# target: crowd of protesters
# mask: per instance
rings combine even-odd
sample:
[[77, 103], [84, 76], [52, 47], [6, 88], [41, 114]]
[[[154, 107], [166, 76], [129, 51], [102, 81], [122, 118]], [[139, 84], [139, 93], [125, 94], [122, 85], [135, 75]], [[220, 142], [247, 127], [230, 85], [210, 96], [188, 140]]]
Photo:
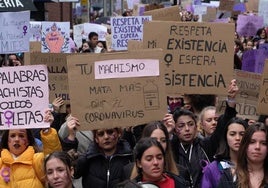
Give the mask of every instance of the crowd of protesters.
[[[267, 151], [268, 127], [267, 116], [262, 116], [257, 120], [250, 121], [237, 117], [236, 104], [236, 99], [239, 89], [235, 80], [231, 80], [227, 89], [226, 108], [224, 114], [217, 114], [216, 109], [217, 95], [184, 94], [179, 96], [167, 96], [167, 113], [154, 121], [144, 125], [134, 125], [130, 122], [125, 128], [106, 128], [90, 131], [80, 131], [80, 120], [72, 116], [70, 106], [66, 106], [66, 113], [62, 114], [59, 109], [65, 104], [62, 98], [56, 98], [52, 103], [53, 109], [47, 109], [44, 115], [44, 121], [50, 123], [50, 128], [40, 130], [40, 134], [36, 134], [36, 130], [24, 129], [2, 131], [0, 162], [0, 187], [8, 187], [12, 188], [19, 187], [39, 188], [46, 187], [54, 188], [93, 187], [103, 188], [130, 187], [143, 187], [147, 186], [165, 188], [214, 188], [219, 187], [258, 188], [268, 187], [268, 158]], [[260, 28], [254, 36], [246, 37], [234, 33], [234, 68], [241, 69], [242, 65], [243, 53], [247, 50], [257, 49], [260, 44], [267, 43], [267, 28]], [[98, 35], [95, 31], [88, 34], [88, 40], [83, 41], [82, 46], [76, 48], [75, 53], [107, 53], [106, 43], [98, 40]], [[9, 54], [1, 56], [0, 67], [15, 66], [20, 66], [24, 64], [22, 54]], [[199, 18], [188, 11], [182, 11], [182, 21], [197, 21]], [[125, 12], [123, 16], [129, 16], [130, 12]]]

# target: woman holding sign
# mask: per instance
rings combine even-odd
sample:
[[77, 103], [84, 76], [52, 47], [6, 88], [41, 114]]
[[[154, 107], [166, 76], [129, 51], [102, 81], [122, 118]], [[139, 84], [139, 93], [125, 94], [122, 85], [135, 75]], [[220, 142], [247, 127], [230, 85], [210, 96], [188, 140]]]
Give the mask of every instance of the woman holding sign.
[[[3, 134], [1, 142], [0, 175], [0, 188], [5, 187], [10, 188], [16, 187], [39, 188], [44, 187], [45, 183], [45, 172], [43, 166], [44, 156], [54, 151], [61, 150], [61, 145], [57, 133], [55, 129], [49, 128], [51, 129], [45, 129], [41, 131], [41, 137], [43, 144], [43, 152], [38, 152], [35, 141], [30, 129], [18, 129], [6, 130]], [[51, 124], [54, 118], [53, 117], [50, 110], [46, 110], [44, 118], [44, 121]]]

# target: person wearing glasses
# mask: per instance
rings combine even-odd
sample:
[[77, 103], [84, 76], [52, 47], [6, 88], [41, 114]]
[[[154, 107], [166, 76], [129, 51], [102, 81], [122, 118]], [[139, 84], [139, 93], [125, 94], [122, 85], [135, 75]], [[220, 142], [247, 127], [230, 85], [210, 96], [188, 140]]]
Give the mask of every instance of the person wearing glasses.
[[219, 143], [220, 136], [222, 133], [226, 124], [231, 118], [236, 116], [235, 103], [235, 97], [238, 91], [238, 88], [236, 84], [236, 80], [232, 80], [228, 88], [228, 95], [227, 106], [223, 115], [219, 117], [218, 122], [216, 129], [211, 136], [202, 139], [198, 137], [197, 119], [194, 113], [186, 109], [180, 109], [176, 110], [173, 114], [173, 118], [175, 123], [174, 131], [176, 135], [172, 139], [171, 143], [175, 161], [180, 165], [188, 168], [190, 175], [191, 183], [192, 187], [200, 187], [201, 178], [203, 169], [212, 161], [218, 147]]
[[[131, 148], [127, 141], [120, 139], [121, 135], [121, 128], [104, 128], [102, 129], [93, 130], [93, 142], [89, 144], [87, 151], [79, 156], [76, 162], [74, 177], [78, 178], [82, 177], [82, 186], [85, 187], [108, 188], [113, 188], [118, 183], [123, 181], [123, 167], [129, 163], [133, 161], [132, 149]], [[75, 136], [75, 132], [79, 129], [80, 124], [78, 119], [74, 117], [70, 116], [67, 120], [67, 124], [69, 132], [66, 143], [66, 138], [63, 144], [63, 148], [67, 148], [70, 149], [71, 144], [75, 150], [78, 145], [78, 141]], [[69, 147], [65, 145], [69, 145]]]

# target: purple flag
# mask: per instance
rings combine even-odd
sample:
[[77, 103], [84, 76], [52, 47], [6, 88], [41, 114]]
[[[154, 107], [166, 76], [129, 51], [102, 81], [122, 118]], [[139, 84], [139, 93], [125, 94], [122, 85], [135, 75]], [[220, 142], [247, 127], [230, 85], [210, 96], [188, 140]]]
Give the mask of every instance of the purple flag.
[[246, 12], [246, 7], [244, 3], [238, 3], [234, 5], [233, 10], [234, 11], [239, 11], [243, 13], [244, 12]]
[[268, 50], [267, 50], [263, 48], [264, 49], [258, 49], [257, 52], [255, 62], [255, 71], [253, 72], [258, 73], [262, 74], [265, 62], [265, 58], [266, 60], [268, 57]]
[[263, 27], [264, 24], [263, 17], [259, 16], [251, 15], [252, 16], [242, 15], [238, 15], [237, 26], [237, 31], [240, 36], [255, 36], [256, 33], [258, 29]]
[[242, 59], [242, 70], [250, 72], [254, 72], [255, 66], [255, 62], [256, 58], [257, 50], [247, 50], [249, 51], [245, 51], [243, 54]]

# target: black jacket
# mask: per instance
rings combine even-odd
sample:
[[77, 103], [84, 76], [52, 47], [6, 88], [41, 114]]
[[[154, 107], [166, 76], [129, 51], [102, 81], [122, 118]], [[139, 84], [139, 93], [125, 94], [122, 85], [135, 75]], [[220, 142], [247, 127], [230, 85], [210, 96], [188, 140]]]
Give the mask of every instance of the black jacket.
[[237, 183], [235, 182], [230, 170], [231, 169], [225, 169], [222, 171], [222, 175], [220, 179], [217, 187], [220, 188], [224, 188], [226, 187], [231, 188], [235, 188], [237, 187]]
[[[177, 136], [174, 136], [171, 142], [171, 144], [174, 156], [176, 163], [189, 169], [189, 172], [191, 177], [192, 187], [196, 188], [200, 187], [200, 183], [202, 178], [202, 174], [203, 167], [204, 167], [211, 161], [212, 161], [218, 147], [221, 135], [227, 122], [232, 118], [236, 116], [236, 112], [235, 108], [232, 108], [227, 105], [225, 112], [221, 117], [220, 115], [218, 122], [217, 127], [213, 134], [209, 137], [203, 139], [196, 137], [193, 142], [192, 145], [192, 150], [190, 153], [190, 149], [185, 153], [183, 148], [182, 148], [179, 140]], [[189, 156], [191, 152], [191, 158], [189, 161]]]
[[120, 140], [117, 145], [117, 149], [114, 155], [110, 157], [106, 157], [99, 149], [97, 145], [93, 142], [89, 147], [87, 153], [79, 157], [77, 162], [76, 169], [75, 178], [79, 178], [82, 177], [82, 182], [83, 188], [113, 188], [117, 184], [123, 180], [123, 167], [127, 164], [133, 160], [132, 152], [128, 143], [124, 140]]
[[[236, 188], [238, 187], [237, 182], [237, 178], [234, 178], [232, 174], [231, 173], [230, 169], [228, 168], [229, 169], [224, 169], [218, 185], [217, 188]], [[264, 186], [264, 188], [268, 188], [268, 184], [267, 182]]]

